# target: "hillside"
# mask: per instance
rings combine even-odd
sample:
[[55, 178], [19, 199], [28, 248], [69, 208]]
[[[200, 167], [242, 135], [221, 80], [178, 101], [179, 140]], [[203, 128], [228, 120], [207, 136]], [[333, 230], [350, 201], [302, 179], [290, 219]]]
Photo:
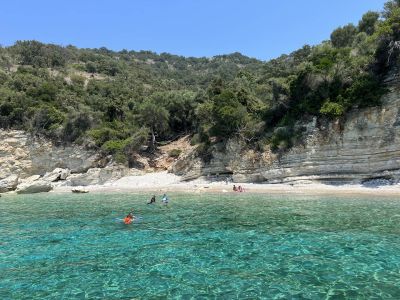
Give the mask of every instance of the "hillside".
[[23, 130], [36, 136], [51, 139], [55, 145], [62, 146], [77, 144], [99, 152], [104, 156], [112, 155], [116, 161], [131, 166], [136, 166], [138, 156], [156, 153], [158, 147], [182, 135], [191, 135], [191, 145], [197, 145], [197, 154], [205, 160], [210, 159], [211, 151], [216, 144], [226, 143], [231, 139], [238, 139], [247, 149], [261, 152], [269, 147], [274, 154], [281, 155], [306, 141], [304, 124], [316, 117], [320, 122], [337, 121], [344, 124], [347, 111], [381, 105], [381, 98], [387, 91], [387, 82], [396, 78], [399, 71], [400, 33], [400, 1], [388, 1], [381, 13], [367, 12], [357, 25], [349, 24], [332, 31], [330, 40], [315, 46], [306, 46], [288, 55], [266, 62], [244, 56], [238, 53], [207, 58], [182, 57], [166, 53], [157, 54], [147, 51], [112, 51], [105, 48], [95, 49], [79, 49], [73, 46], [64, 47], [32, 41], [17, 41], [14, 46], [0, 48], [0, 128]]

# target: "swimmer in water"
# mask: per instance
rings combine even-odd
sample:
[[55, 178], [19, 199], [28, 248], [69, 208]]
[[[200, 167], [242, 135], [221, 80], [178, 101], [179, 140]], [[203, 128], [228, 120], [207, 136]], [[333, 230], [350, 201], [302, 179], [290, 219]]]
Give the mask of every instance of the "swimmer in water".
[[169, 201], [169, 199], [167, 195], [165, 193], [162, 198], [162, 203], [165, 205], [167, 205]]
[[151, 201], [146, 204], [154, 204], [156, 202], [156, 198], [154, 194], [150, 200]]
[[134, 217], [131, 211], [124, 219], [125, 220], [123, 220], [125, 224], [131, 224], [134, 219]]

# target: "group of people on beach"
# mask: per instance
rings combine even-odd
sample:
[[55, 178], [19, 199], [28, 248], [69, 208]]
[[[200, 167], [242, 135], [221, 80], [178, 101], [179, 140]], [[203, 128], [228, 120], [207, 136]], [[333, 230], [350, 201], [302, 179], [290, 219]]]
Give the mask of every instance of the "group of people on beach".
[[244, 192], [245, 191], [244, 188], [243, 188], [240, 186], [236, 187], [236, 185], [233, 185], [233, 191], [236, 192]]
[[[135, 216], [133, 214], [133, 209], [123, 220], [124, 223], [126, 224], [130, 224], [135, 220]], [[163, 194], [161, 201], [163, 205], [168, 205], [169, 199], [167, 195], [165, 194]], [[156, 202], [156, 197], [157, 196], [153, 195], [150, 200], [147, 204], [155, 204]]]

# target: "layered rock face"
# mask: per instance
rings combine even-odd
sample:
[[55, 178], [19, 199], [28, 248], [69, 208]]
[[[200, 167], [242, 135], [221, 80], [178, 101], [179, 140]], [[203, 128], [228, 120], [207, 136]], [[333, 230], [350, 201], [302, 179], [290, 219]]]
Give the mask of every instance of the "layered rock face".
[[229, 141], [222, 149], [213, 151], [211, 160], [204, 162], [193, 153], [175, 164], [172, 169], [175, 174], [182, 175], [188, 180], [203, 176], [218, 174], [230, 174], [235, 182], [265, 182], [276, 183], [307, 180], [315, 180], [332, 183], [359, 182], [375, 178], [385, 178], [397, 180], [400, 178], [400, 84], [390, 86], [391, 92], [384, 96], [382, 107], [355, 110], [347, 114], [344, 121], [328, 122], [321, 124], [316, 118], [311, 122], [305, 125], [307, 129], [304, 143], [294, 147], [289, 151], [280, 155], [274, 154], [268, 149], [262, 154], [247, 150], [237, 141]]
[[126, 175], [130, 175], [129, 169], [119, 165], [107, 164], [108, 160], [103, 158], [96, 152], [77, 145], [62, 147], [58, 147], [47, 140], [39, 138], [34, 138], [23, 131], [12, 130], [6, 131], [0, 129], [0, 193], [12, 191], [19, 193], [29, 193], [46, 192], [52, 190], [54, 186], [66, 185], [77, 186], [82, 186], [94, 184], [101, 184], [118, 179]]
[[80, 146], [74, 146], [58, 147], [54, 145], [49, 141], [42, 139], [33, 137], [23, 131], [12, 130], [8, 131], [0, 129], [0, 180], [8, 177], [11, 175], [18, 175], [21, 179], [33, 175], [43, 175], [47, 172], [50, 172], [57, 168], [62, 168], [71, 170], [71, 172], [76, 173], [86, 172], [90, 168], [98, 166], [100, 159], [99, 155], [94, 151], [86, 149]]

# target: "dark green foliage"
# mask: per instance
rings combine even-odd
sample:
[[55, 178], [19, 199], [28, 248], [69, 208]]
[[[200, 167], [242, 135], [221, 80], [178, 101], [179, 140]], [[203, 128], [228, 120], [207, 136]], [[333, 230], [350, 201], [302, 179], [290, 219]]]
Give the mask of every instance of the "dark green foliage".
[[338, 48], [351, 46], [352, 43], [356, 34], [357, 34], [357, 28], [352, 24], [348, 24], [348, 25], [341, 27], [338, 28], [332, 32], [331, 37], [331, 41], [334, 47]]
[[64, 143], [65, 142], [74, 142], [80, 137], [88, 130], [92, 127], [93, 123], [93, 119], [86, 113], [77, 113], [79, 114], [67, 116], [69, 117], [68, 118], [65, 125], [64, 126], [62, 135]]
[[66, 62], [66, 57], [67, 53], [64, 48], [56, 45], [47, 44], [43, 44], [39, 42], [35, 41], [17, 41], [13, 47], [13, 51], [18, 54], [20, 64], [25, 65], [31, 65], [35, 67], [60, 67], [65, 66]]
[[64, 120], [64, 115], [60, 111], [55, 108], [51, 106], [41, 106], [34, 114], [32, 120], [32, 130], [36, 133], [40, 133], [51, 137], [54, 135], [54, 131], [61, 125]]
[[368, 35], [372, 35], [375, 31], [375, 28], [379, 18], [379, 13], [370, 11], [363, 15], [363, 16], [358, 25], [358, 29], [360, 32], [364, 32], [368, 34]]
[[271, 139], [271, 149], [274, 151], [284, 151], [292, 147], [293, 143], [293, 139], [292, 141], [294, 129], [291, 127], [277, 127], [274, 131], [273, 135]]
[[398, 72], [399, 68], [400, 42], [400, 4], [396, 1], [390, 1], [386, 4], [390, 4], [385, 12], [387, 17], [378, 28], [377, 33], [377, 41], [378, 43], [375, 55], [376, 60], [374, 66], [374, 70], [376, 74], [384, 76], [388, 74], [391, 70], [392, 71]]
[[380, 105], [381, 101], [381, 97], [387, 90], [380, 84], [379, 80], [368, 74], [358, 78], [347, 91], [348, 99], [348, 103], [354, 106], [364, 107]]
[[384, 6], [383, 16], [386, 18], [388, 18], [392, 15], [393, 11], [399, 7], [400, 7], [400, 0], [390, 0], [386, 2]]
[[139, 106], [138, 113], [138, 118], [140, 123], [150, 129], [151, 137], [149, 143], [149, 151], [152, 152], [157, 148], [156, 139], [157, 136], [162, 136], [166, 134], [169, 128], [168, 127], [169, 118], [170, 116], [168, 111], [162, 104], [157, 101], [157, 97], [148, 99]]
[[236, 132], [244, 120], [246, 113], [246, 107], [241, 104], [236, 97], [234, 93], [228, 90], [224, 90], [221, 94], [217, 95], [212, 98], [213, 106], [211, 111], [214, 125], [211, 129], [211, 134], [214, 135], [224, 137], [229, 137]]

